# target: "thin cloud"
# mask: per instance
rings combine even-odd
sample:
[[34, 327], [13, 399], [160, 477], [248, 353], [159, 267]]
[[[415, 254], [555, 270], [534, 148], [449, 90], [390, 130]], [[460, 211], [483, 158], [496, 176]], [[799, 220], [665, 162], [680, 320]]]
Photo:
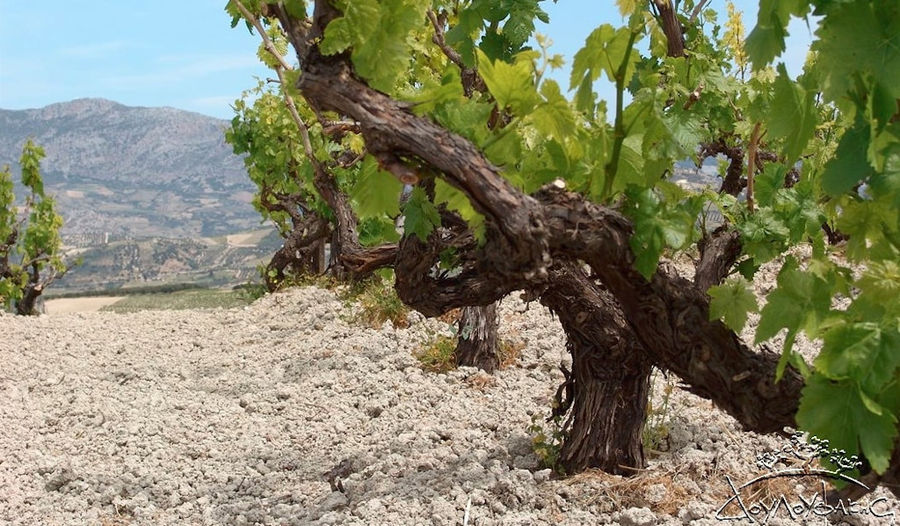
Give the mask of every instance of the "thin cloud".
[[121, 75], [104, 78], [103, 82], [118, 88], [122, 88], [171, 85], [189, 80], [201, 78], [210, 74], [261, 67], [258, 59], [254, 56], [228, 56], [213, 56], [194, 58], [173, 67], [169, 67], [134, 75]]
[[94, 43], [90, 44], [71, 46], [66, 47], [59, 50], [59, 54], [65, 57], [84, 59], [98, 59], [107, 57], [121, 52], [130, 46], [128, 42], [124, 41], [110, 41], [108, 42]]

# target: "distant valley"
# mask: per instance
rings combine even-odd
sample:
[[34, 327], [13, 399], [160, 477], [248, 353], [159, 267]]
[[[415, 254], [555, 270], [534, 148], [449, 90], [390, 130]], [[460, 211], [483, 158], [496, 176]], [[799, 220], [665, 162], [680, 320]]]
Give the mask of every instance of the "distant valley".
[[255, 188], [245, 174], [243, 163], [223, 140], [227, 121], [171, 108], [128, 107], [105, 99], [81, 99], [36, 109], [0, 111], [0, 165], [9, 164], [18, 180], [18, 160], [23, 142], [30, 137], [47, 151], [42, 166], [47, 190], [56, 197], [65, 220], [64, 241], [83, 260], [81, 265], [54, 288], [93, 289], [179, 281], [219, 285], [246, 281], [255, 275], [255, 265], [270, 255], [280, 243], [273, 229], [260, 224], [260, 217], [250, 203]]

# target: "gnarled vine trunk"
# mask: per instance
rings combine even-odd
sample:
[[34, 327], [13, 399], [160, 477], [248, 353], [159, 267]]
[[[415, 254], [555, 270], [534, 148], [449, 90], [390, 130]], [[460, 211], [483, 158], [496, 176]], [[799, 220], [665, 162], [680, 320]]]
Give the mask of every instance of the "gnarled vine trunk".
[[324, 246], [330, 229], [328, 221], [314, 212], [310, 212], [300, 221], [294, 224], [294, 228], [286, 238], [283, 245], [274, 255], [266, 267], [265, 280], [268, 291], [273, 293], [284, 280], [288, 269], [297, 274], [308, 274], [317, 275], [324, 272], [323, 262], [324, 254], [320, 256], [320, 252], [324, 253]]
[[652, 367], [612, 296], [600, 288], [575, 264], [567, 264], [551, 270], [551, 285], [541, 294], [541, 303], [547, 306], [558, 316], [567, 336], [567, 346], [572, 356], [572, 369], [558, 392], [554, 417], [567, 416], [563, 427], [564, 437], [558, 461], [566, 473], [575, 473], [590, 468], [599, 468], [610, 473], [630, 475], [645, 466], [642, 441], [642, 434], [649, 392], [649, 379]]
[[456, 349], [456, 365], [478, 367], [491, 374], [499, 367], [498, 303], [494, 302], [485, 306], [470, 306], [464, 307], [458, 324], [458, 343]]
[[43, 291], [44, 285], [41, 281], [38, 267], [36, 264], [32, 266], [32, 271], [29, 275], [29, 281], [24, 289], [22, 298], [16, 302], [16, 312], [20, 315], [29, 315], [38, 314], [35, 310], [37, 301]]

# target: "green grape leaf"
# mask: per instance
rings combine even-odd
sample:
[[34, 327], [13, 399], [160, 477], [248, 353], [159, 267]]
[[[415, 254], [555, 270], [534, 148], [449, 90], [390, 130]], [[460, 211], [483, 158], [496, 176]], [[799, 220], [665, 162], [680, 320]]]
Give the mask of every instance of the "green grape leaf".
[[847, 191], [860, 181], [872, 175], [874, 171], [868, 161], [867, 152], [870, 136], [869, 127], [861, 118], [856, 121], [853, 127], [847, 130], [842, 137], [834, 157], [826, 164], [822, 179], [822, 187], [828, 195], [837, 196]]
[[325, 29], [324, 36], [319, 48], [323, 54], [330, 55], [342, 52], [366, 39], [376, 31], [381, 17], [381, 10], [378, 0], [355, 0], [336, 3], [344, 15], [331, 21]]
[[866, 270], [855, 284], [861, 291], [860, 298], [870, 301], [879, 305], [889, 313], [900, 316], [900, 264], [892, 260], [887, 260], [879, 262], [869, 262]]
[[419, 115], [431, 113], [440, 105], [447, 102], [458, 101], [462, 101], [464, 97], [463, 89], [458, 68], [450, 68], [443, 76], [439, 84], [427, 79], [422, 83], [422, 87], [407, 100], [416, 104], [413, 107], [413, 111]]
[[662, 201], [656, 191], [652, 189], [630, 186], [625, 193], [628, 198], [626, 212], [634, 223], [634, 233], [629, 241], [631, 249], [635, 256], [634, 266], [646, 279], [650, 279], [655, 272], [661, 255], [666, 246], [677, 249], [683, 248], [695, 236], [695, 220], [701, 200], [689, 201], [673, 204]]
[[786, 29], [792, 15], [802, 17], [808, 12], [809, 4], [804, 0], [761, 0], [758, 13], [757, 24], [748, 36], [745, 43], [745, 48], [755, 71], [770, 63], [785, 50], [784, 40], [788, 35]]
[[589, 75], [584, 75], [583, 79], [580, 82], [573, 101], [578, 110], [586, 114], [591, 118], [593, 117], [594, 110], [596, 103], [596, 95], [593, 90], [593, 82]]
[[441, 179], [436, 179], [435, 183], [435, 205], [445, 203], [448, 209], [458, 212], [463, 219], [467, 222], [470, 228], [477, 231], [484, 224], [484, 216], [475, 211], [467, 197], [461, 192], [448, 184]]
[[755, 178], [755, 185], [754, 196], [756, 201], [760, 207], [764, 207], [772, 205], [776, 192], [784, 186], [785, 177], [788, 170], [785, 165], [778, 163], [766, 163], [762, 173], [757, 174]]
[[366, 79], [373, 88], [388, 92], [392, 90], [396, 81], [409, 65], [411, 55], [407, 38], [409, 34], [424, 18], [426, 3], [421, 0], [343, 0], [336, 3], [344, 15], [331, 21], [325, 29], [324, 38], [320, 45], [321, 53], [329, 55], [352, 49], [351, 58], [356, 72]]
[[[641, 148], [643, 140], [643, 136], [638, 134], [634, 134], [627, 137], [622, 143], [618, 166], [616, 171], [612, 189], [614, 193], [625, 190], [630, 185], [637, 187], [644, 188], [652, 186], [655, 181], [646, 182], [645, 173], [645, 159], [641, 152]], [[598, 201], [607, 196], [597, 195], [591, 197]]]
[[[782, 352], [776, 366], [776, 375], [775, 373], [776, 382], [780, 381], [788, 364], [791, 363], [796, 363], [796, 358], [797, 354], [793, 350], [793, 346], [796, 340], [797, 332], [796, 330], [789, 330], [785, 337], [785, 341], [782, 347]], [[808, 372], [804, 373], [804, 377], [808, 376]], [[800, 362], [805, 364], [801, 358]], [[797, 370], [805, 370], [799, 368]]]
[[20, 158], [21, 177], [23, 185], [29, 188], [38, 196], [44, 196], [44, 191], [43, 182], [40, 173], [40, 161], [46, 156], [43, 148], [34, 144], [32, 140], [28, 139], [23, 147], [23, 152]]
[[875, 2], [855, 1], [833, 4], [816, 33], [817, 38], [812, 46], [812, 50], [818, 53], [820, 66], [818, 70], [822, 84], [822, 89], [827, 100], [835, 101], [854, 88], [854, 84], [860, 75], [869, 76], [878, 84], [889, 90], [891, 98], [900, 99], [900, 6], [897, 2], [887, 1]]
[[306, 4], [306, 0], [285, 0], [282, 2], [288, 14], [293, 17], [301, 20], [307, 18]]
[[880, 393], [877, 402], [880, 405], [895, 415], [900, 415], [900, 377], [895, 377], [891, 383]]
[[517, 131], [509, 127], [501, 129], [483, 148], [485, 154], [495, 165], [503, 167], [508, 166], [513, 166], [521, 160], [522, 154], [522, 139]]
[[798, 84], [791, 81], [783, 64], [778, 64], [778, 74], [774, 86], [774, 95], [769, 112], [768, 129], [772, 137], [784, 139], [785, 143], [784, 150], [785, 164], [792, 165], [799, 157], [814, 134], [817, 122], [817, 113], [814, 100], [815, 96], [813, 92], [808, 93]]
[[545, 100], [530, 114], [530, 118], [539, 132], [555, 139], [561, 143], [568, 137], [574, 134], [575, 128], [574, 116], [568, 102], [562, 94], [557, 83], [552, 80], [545, 80], [541, 87], [541, 93]]
[[626, 86], [634, 74], [637, 63], [640, 59], [639, 54], [630, 49], [628, 45], [631, 35], [631, 30], [625, 26], [617, 30], [608, 24], [603, 24], [592, 32], [586, 39], [584, 47], [576, 53], [570, 78], [570, 90], [582, 84], [587, 77], [592, 82], [598, 79], [601, 72], [605, 72], [610, 81], [616, 82], [617, 73], [622, 64], [627, 62], [622, 81]]
[[366, 156], [361, 165], [357, 178], [350, 195], [355, 204], [354, 208], [360, 218], [378, 217], [387, 215], [391, 217], [399, 215], [399, 201], [403, 186], [393, 175], [379, 169], [377, 161], [371, 156]]
[[628, 16], [635, 12], [638, 4], [636, 0], [616, 0], [616, 4], [619, 10], [621, 16]]
[[812, 236], [819, 232], [825, 219], [811, 185], [806, 180], [788, 189], [780, 189], [775, 195], [773, 206], [774, 213], [778, 218], [789, 230], [789, 242], [798, 243], [806, 236]]
[[12, 176], [9, 165], [4, 165], [2, 170], [0, 170], [0, 240], [7, 240], [14, 229], [18, 214], [18, 209], [15, 205], [14, 185]]
[[440, 216], [436, 207], [428, 198], [424, 191], [421, 187], [415, 187], [412, 192], [403, 209], [404, 217], [404, 228], [405, 234], [417, 236], [420, 240], [425, 241], [436, 226], [440, 225]]
[[482, 144], [489, 134], [487, 123], [493, 108], [492, 104], [476, 102], [475, 101], [451, 100], [438, 105], [431, 116], [441, 125], [477, 144]]
[[689, 156], [693, 153], [693, 150], [701, 140], [704, 134], [703, 125], [699, 120], [699, 115], [695, 112], [685, 111], [680, 106], [673, 109], [664, 115], [661, 120], [674, 146], [677, 146], [672, 153], [682, 158]]
[[513, 49], [518, 49], [524, 46], [535, 30], [535, 18], [545, 23], [549, 22], [548, 16], [539, 6], [539, 0], [513, 0], [507, 3], [507, 8], [509, 11], [509, 16], [502, 30], [502, 35]]
[[459, 52], [465, 66], [470, 67], [474, 67], [476, 62], [475, 51], [475, 44], [474, 40], [482, 30], [484, 24], [482, 15], [480, 13], [480, 7], [476, 5], [460, 10], [458, 16], [457, 23], [446, 32], [446, 42], [455, 48]]
[[830, 328], [823, 336], [824, 344], [821, 352], [815, 361], [816, 368], [822, 374], [832, 379], [856, 379], [864, 391], [873, 395], [879, 393], [895, 376], [900, 364], [900, 333], [895, 326], [886, 330], [874, 323], [843, 323]]
[[796, 418], [800, 428], [821, 439], [829, 439], [830, 447], [845, 450], [848, 455], [863, 453], [875, 471], [882, 474], [888, 466], [894, 439], [897, 435], [896, 418], [890, 411], [864, 396], [853, 381], [833, 381], [819, 374], [814, 374], [806, 381]]
[[749, 283], [744, 279], [731, 279], [720, 285], [711, 287], [708, 292], [711, 298], [710, 305], [710, 320], [721, 319], [732, 330], [739, 333], [746, 324], [749, 312], [758, 312], [758, 306], [754, 295], [749, 287]]
[[785, 50], [784, 40], [787, 35], [785, 27], [779, 24], [774, 24], [768, 20], [765, 24], [760, 20], [748, 36], [745, 42], [745, 48], [755, 70], [761, 69], [768, 64], [778, 56]]
[[513, 52], [508, 42], [500, 33], [489, 31], [484, 35], [479, 43], [477, 48], [492, 60], [496, 60], [506, 62], [512, 58]]
[[523, 60], [510, 64], [500, 61], [492, 62], [481, 50], [477, 50], [479, 71], [489, 90], [497, 102], [498, 107], [503, 108], [509, 107], [515, 114], [523, 116], [531, 112], [540, 101], [537, 91], [534, 84], [533, 66], [530, 61]]
[[750, 214], [743, 221], [736, 224], [736, 229], [741, 233], [742, 249], [743, 253], [751, 257], [758, 262], [765, 262], [780, 254], [785, 243], [790, 234], [789, 228], [777, 217], [771, 209], [760, 209], [756, 213]]
[[831, 302], [831, 288], [828, 283], [809, 272], [799, 270], [797, 261], [790, 256], [785, 262], [777, 278], [777, 288], [768, 295], [766, 304], [761, 311], [761, 317], [756, 333], [755, 342], [760, 343], [775, 336], [783, 327], [791, 331], [806, 330], [808, 334], [814, 333], [820, 322], [827, 316]]
[[383, 215], [379, 217], [371, 217], [359, 220], [359, 241], [364, 246], [371, 246], [387, 242], [395, 242], [399, 240], [400, 236], [393, 221]]

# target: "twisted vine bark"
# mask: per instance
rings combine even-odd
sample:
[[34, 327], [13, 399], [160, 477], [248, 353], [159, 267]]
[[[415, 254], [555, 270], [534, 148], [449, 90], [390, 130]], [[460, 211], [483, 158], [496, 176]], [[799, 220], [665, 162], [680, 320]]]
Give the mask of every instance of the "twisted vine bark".
[[567, 337], [567, 347], [572, 356], [572, 369], [557, 394], [557, 404], [553, 417], [568, 416], [563, 426], [564, 437], [558, 461], [567, 473], [576, 473], [589, 468], [599, 468], [610, 473], [630, 475], [645, 467], [642, 438], [652, 365], [610, 294], [599, 287], [577, 265], [570, 263], [551, 268], [551, 283], [541, 295], [540, 302], [557, 314]]
[[286, 278], [286, 271], [289, 270], [296, 274], [307, 274], [318, 275], [323, 273], [326, 267], [325, 254], [325, 243], [330, 231], [330, 225], [328, 221], [315, 212], [308, 212], [299, 222], [294, 224], [294, 228], [287, 236], [281, 248], [275, 253], [266, 267], [265, 280], [267, 288], [270, 292], [274, 292]]
[[456, 349], [456, 365], [478, 367], [488, 373], [492, 373], [499, 367], [498, 314], [498, 303], [494, 302], [485, 306], [470, 306], [464, 307], [458, 324], [458, 343]]
[[314, 186], [335, 215], [335, 226], [331, 243], [331, 272], [340, 279], [361, 280], [376, 270], [393, 264], [398, 248], [396, 244], [385, 244], [373, 247], [365, 247], [359, 242], [358, 227], [358, 219], [351, 206], [347, 195], [339, 189], [336, 180], [320, 163], [315, 166]]

